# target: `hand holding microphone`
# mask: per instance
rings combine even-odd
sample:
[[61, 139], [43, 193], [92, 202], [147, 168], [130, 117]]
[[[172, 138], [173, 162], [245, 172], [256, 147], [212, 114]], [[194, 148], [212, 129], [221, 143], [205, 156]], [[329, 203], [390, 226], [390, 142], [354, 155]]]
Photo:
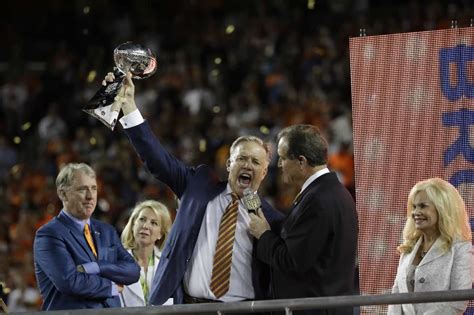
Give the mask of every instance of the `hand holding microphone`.
[[258, 195], [249, 188], [246, 188], [243, 193], [243, 197], [242, 200], [245, 206], [249, 213], [250, 220], [249, 225], [249, 231], [251, 235], [258, 239], [259, 239], [264, 232], [271, 229], [261, 209], [261, 201]]

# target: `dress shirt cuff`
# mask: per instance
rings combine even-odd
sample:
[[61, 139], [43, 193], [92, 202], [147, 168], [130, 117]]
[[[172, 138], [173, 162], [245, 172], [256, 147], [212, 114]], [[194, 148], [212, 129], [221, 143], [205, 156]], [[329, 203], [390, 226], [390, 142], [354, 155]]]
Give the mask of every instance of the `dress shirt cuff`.
[[118, 286], [113, 282], [112, 281], [111, 291], [111, 295], [114, 296], [118, 296], [119, 294]]
[[138, 109], [137, 109], [132, 112], [124, 116], [119, 120], [123, 128], [126, 129], [134, 127], [144, 122], [144, 118], [143, 117]]
[[100, 269], [98, 264], [96, 263], [98, 262], [89, 262], [82, 265], [84, 269], [87, 274], [98, 274], [100, 273]]

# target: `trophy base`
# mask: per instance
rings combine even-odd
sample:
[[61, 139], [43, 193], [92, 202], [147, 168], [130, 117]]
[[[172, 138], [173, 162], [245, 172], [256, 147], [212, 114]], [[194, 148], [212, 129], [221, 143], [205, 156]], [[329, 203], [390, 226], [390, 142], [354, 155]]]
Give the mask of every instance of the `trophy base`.
[[99, 120], [111, 130], [113, 130], [115, 126], [119, 114], [119, 110], [113, 110], [113, 106], [115, 98], [123, 84], [123, 79], [125, 74], [121, 72], [116, 68], [114, 68], [114, 73], [115, 79], [111, 82], [107, 82], [106, 85], [101, 87], [86, 105], [82, 107], [83, 111], [96, 118]]
[[94, 109], [89, 109], [83, 108], [82, 110], [92, 116], [96, 118], [109, 128], [109, 129], [113, 131], [117, 122], [118, 116], [119, 116], [119, 112], [115, 110], [112, 110], [113, 103], [112, 105], [104, 106], [99, 107]]

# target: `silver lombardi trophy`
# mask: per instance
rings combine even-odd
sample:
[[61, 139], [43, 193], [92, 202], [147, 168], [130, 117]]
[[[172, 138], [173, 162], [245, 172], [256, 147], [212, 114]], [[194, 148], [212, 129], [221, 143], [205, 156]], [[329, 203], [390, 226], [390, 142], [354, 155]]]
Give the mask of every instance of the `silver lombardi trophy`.
[[114, 58], [115, 66], [113, 71], [115, 78], [113, 82], [107, 82], [107, 85], [100, 88], [96, 93], [82, 109], [85, 112], [98, 119], [112, 130], [114, 129], [119, 113], [112, 110], [112, 106], [117, 95], [123, 83], [124, 76], [128, 72], [132, 72], [132, 79], [144, 79], [154, 74], [157, 68], [157, 63], [156, 58], [150, 50], [140, 45], [131, 42], [127, 42], [116, 47], [114, 51]]

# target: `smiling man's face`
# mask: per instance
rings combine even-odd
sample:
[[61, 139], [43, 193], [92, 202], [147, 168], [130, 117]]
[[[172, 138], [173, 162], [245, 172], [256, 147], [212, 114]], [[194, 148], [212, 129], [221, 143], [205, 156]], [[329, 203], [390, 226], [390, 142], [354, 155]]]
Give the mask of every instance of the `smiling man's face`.
[[256, 142], [252, 141], [243, 141], [238, 143], [227, 162], [227, 169], [229, 173], [229, 182], [232, 189], [235, 192], [241, 197], [243, 196], [243, 191], [247, 188], [251, 188], [254, 192], [258, 189], [267, 172], [268, 162], [266, 149]]

